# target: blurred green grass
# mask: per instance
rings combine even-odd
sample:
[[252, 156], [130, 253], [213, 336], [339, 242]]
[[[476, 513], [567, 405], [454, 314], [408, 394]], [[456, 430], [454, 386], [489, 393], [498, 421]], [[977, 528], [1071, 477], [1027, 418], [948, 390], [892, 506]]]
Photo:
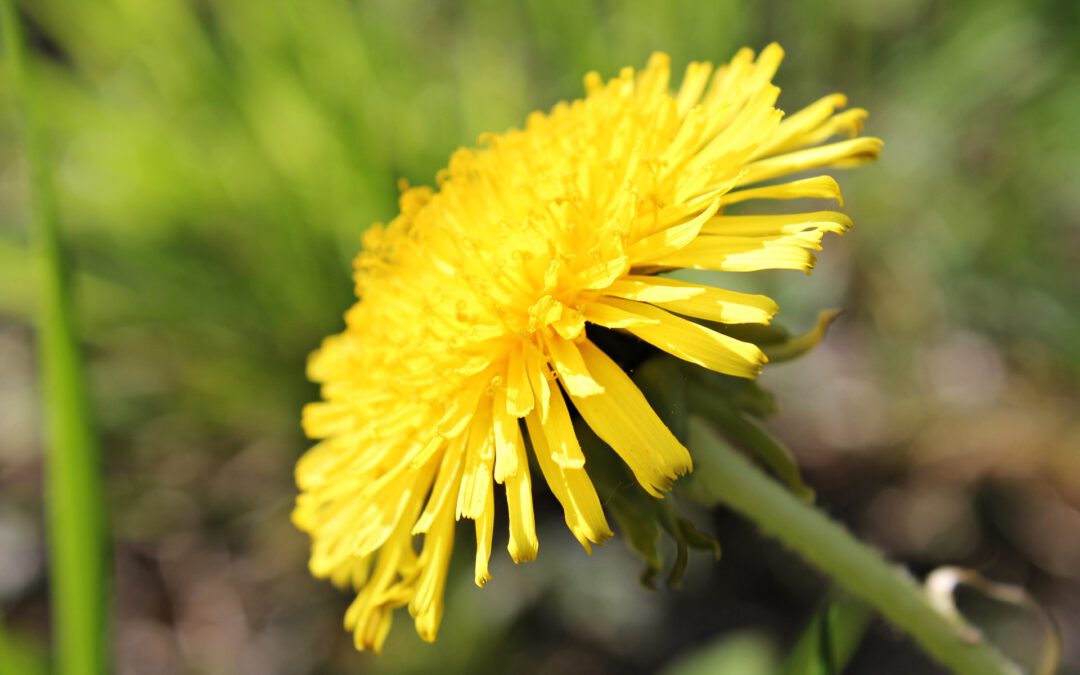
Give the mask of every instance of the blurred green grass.
[[[49, 572], [53, 672], [63, 675], [105, 671], [111, 646], [110, 631], [108, 552], [112, 544], [106, 531], [103, 463], [90, 408], [85, 361], [75, 323], [67, 253], [59, 220], [53, 170], [38, 122], [40, 104], [35, 83], [26, 70], [27, 50], [22, 21], [12, 0], [0, 0], [5, 62], [18, 105], [23, 163], [29, 183], [37, 304], [35, 319], [44, 424], [44, 496], [50, 557]], [[2, 659], [27, 659], [28, 652], [7, 648]], [[29, 661], [19, 669], [32, 670]]]
[[[90, 352], [95, 399], [107, 446], [117, 557], [120, 667], [160, 651], [183, 672], [337, 672], [356, 662], [338, 628], [335, 594], [305, 579], [303, 539], [288, 526], [292, 461], [306, 445], [298, 429], [298, 408], [317, 394], [302, 376], [306, 354], [339, 326], [352, 295], [348, 266], [366, 226], [395, 215], [398, 178], [429, 185], [452, 150], [481, 133], [520, 125], [528, 112], [581, 94], [581, 75], [593, 68], [608, 76], [663, 49], [679, 68], [692, 59], [724, 61], [739, 47], [779, 40], [789, 54], [780, 72], [781, 106], [790, 112], [833, 90], [871, 111], [869, 131], [888, 143], [881, 162], [840, 178], [858, 227], [843, 240], [832, 239], [811, 282], [794, 275], [760, 275], [740, 282], [778, 295], [786, 323], [805, 328], [826, 305], [847, 310], [818, 356], [770, 375], [784, 409], [778, 428], [812, 470], [822, 497], [852, 508], [852, 520], [896, 553], [925, 563], [1008, 548], [1018, 562], [1007, 573], [1041, 575], [1050, 595], [1075, 598], [1080, 554], [1064, 544], [1028, 541], [1012, 515], [986, 526], [970, 481], [1002, 475], [1007, 495], [1055, 493], [1070, 511], [1080, 504], [1080, 432], [1074, 420], [1080, 397], [1080, 195], [1071, 178], [1080, 174], [1080, 9], [1070, 1], [815, 0], [811, 2], [626, 3], [219, 0], [35, 0], [21, 5], [30, 22], [64, 224], [73, 247], [81, 325]], [[497, 617], [467, 625], [448, 620], [445, 644], [416, 653], [404, 620], [378, 668], [407, 670], [442, 658], [464, 670], [530, 662], [521, 626], [547, 626], [536, 641], [603, 669], [647, 670], [688, 644], [654, 614], [635, 629], [665, 636], [628, 652], [603, 629], [576, 629], [573, 594], [552, 603], [492, 599], [498, 585], [482, 592], [461, 589], [456, 618], [483, 611]], [[27, 250], [26, 179], [15, 160], [10, 86], [0, 82], [0, 333], [0, 400], [21, 404], [35, 395], [22, 355], [35, 299]], [[13, 413], [1, 418], [8, 441], [0, 448], [0, 507], [39, 523], [36, 418]], [[25, 562], [28, 581], [0, 587], [0, 602], [21, 626], [41, 627], [42, 561]], [[972, 540], [931, 533], [917, 515], [927, 493], [950, 507]], [[585, 576], [624, 569], [613, 551], [577, 570], [577, 554], [546, 543], [547, 565]], [[527, 595], [560, 585], [550, 572], [503, 568], [496, 580]], [[853, 497], [845, 479], [861, 461], [885, 472]], [[1065, 541], [1080, 528], [1063, 515], [1050, 538]], [[895, 510], [915, 523], [902, 532], [882, 525]], [[635, 596], [618, 602], [672, 606], [682, 600]], [[483, 644], [487, 633], [511, 636], [494, 655]], [[1080, 627], [1080, 613], [1069, 600], [1060, 615]], [[1057, 501], [1031, 503], [1034, 523]], [[1071, 645], [1072, 668], [1080, 668], [1080, 645]], [[620, 581], [632, 593], [633, 568]]]

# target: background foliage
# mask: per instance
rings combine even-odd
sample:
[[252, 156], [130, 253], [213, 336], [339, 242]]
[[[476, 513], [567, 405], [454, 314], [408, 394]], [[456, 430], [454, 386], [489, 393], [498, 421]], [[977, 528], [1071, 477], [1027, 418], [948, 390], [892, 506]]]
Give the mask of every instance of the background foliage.
[[[844, 239], [831, 239], [813, 277], [768, 273], [738, 279], [742, 287], [775, 293], [786, 324], [805, 330], [823, 306], [846, 309], [820, 348], [808, 358], [765, 374], [781, 405], [772, 429], [793, 447], [824, 508], [918, 572], [955, 562], [1025, 586], [1053, 613], [1065, 633], [1065, 672], [1080, 672], [1080, 198], [1073, 179], [1080, 171], [1080, 8], [1070, 1], [932, 0], [617, 3], [222, 0], [36, 0], [23, 4], [37, 58], [32, 64], [57, 174], [62, 222], [73, 250], [80, 313], [107, 464], [115, 575], [115, 654], [120, 673], [239, 673], [440, 672], [717, 672], [720, 663], [774, 663], [814, 613], [826, 583], [729, 514], [711, 515], [725, 551], [720, 564], [697, 554], [681, 591], [648, 591], [636, 585], [640, 564], [617, 540], [587, 559], [549, 508], [540, 561], [517, 569], [502, 554], [484, 591], [453, 570], [448, 613], [439, 644], [421, 647], [403, 615], [381, 659], [355, 654], [339, 624], [346, 598], [306, 576], [306, 541], [289, 525], [293, 461], [306, 445], [298, 429], [298, 408], [317, 394], [303, 378], [304, 358], [323, 336], [338, 329], [352, 294], [348, 265], [366, 225], [394, 216], [398, 178], [428, 184], [454, 148], [581, 93], [580, 78], [590, 68], [609, 76], [664, 49], [679, 67], [692, 59], [726, 60], [739, 47], [779, 40], [789, 53], [778, 79], [788, 111], [836, 89], [871, 111], [869, 131], [888, 142], [880, 163], [840, 178], [858, 228]], [[6, 621], [0, 645], [42, 645], [47, 629], [38, 400], [30, 317], [35, 299], [27, 243], [27, 182], [16, 147], [10, 86], [0, 91], [0, 607]], [[855, 655], [850, 673], [933, 672], [909, 644], [876, 624]]]

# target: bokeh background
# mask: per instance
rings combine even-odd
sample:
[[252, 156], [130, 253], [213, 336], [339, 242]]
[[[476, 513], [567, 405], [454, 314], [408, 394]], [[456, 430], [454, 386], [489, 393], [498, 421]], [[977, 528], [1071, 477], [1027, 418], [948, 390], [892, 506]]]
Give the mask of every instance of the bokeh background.
[[[348, 264], [367, 225], [395, 215], [398, 178], [428, 185], [453, 149], [581, 93], [581, 76], [594, 68], [609, 77], [663, 49], [679, 69], [692, 59], [727, 60], [739, 46], [781, 41], [788, 55], [777, 79], [790, 112], [833, 90], [872, 111], [867, 130], [888, 143], [879, 163], [839, 177], [858, 227], [843, 239], [831, 237], [813, 278], [792, 273], [746, 277], [746, 287], [776, 294], [784, 324], [805, 330], [822, 307], [845, 309], [816, 353], [766, 372], [782, 410], [770, 425], [795, 451], [822, 507], [920, 575], [943, 564], [960, 564], [1028, 589], [1062, 626], [1065, 673], [1080, 673], [1080, 84], [1080, 5], [1070, 0], [848, 0], [800, 2], [455, 2], [311, 0], [31, 0], [23, 3], [60, 197], [106, 464], [113, 544], [116, 671], [123, 674], [260, 674], [441, 672], [630, 673], [755, 672], [784, 654], [816, 609], [828, 583], [731, 513], [706, 514], [725, 549], [719, 562], [697, 555], [681, 590], [648, 591], [637, 583], [641, 564], [618, 539], [587, 558], [551, 509], [542, 523], [540, 561], [515, 569], [498, 543], [492, 584], [474, 588], [466, 549], [451, 574], [446, 620], [437, 645], [422, 645], [403, 612], [381, 658], [355, 653], [339, 623], [348, 598], [306, 574], [306, 540], [289, 525], [294, 459], [307, 447], [298, 426], [299, 408], [318, 393], [302, 376], [306, 354], [339, 326], [352, 295]], [[44, 648], [48, 632], [47, 557], [43, 539], [41, 419], [35, 361], [28, 193], [7, 79], [0, 88], [0, 605], [5, 643], [19, 651]], [[902, 636], [875, 622], [848, 673], [937, 673]]]

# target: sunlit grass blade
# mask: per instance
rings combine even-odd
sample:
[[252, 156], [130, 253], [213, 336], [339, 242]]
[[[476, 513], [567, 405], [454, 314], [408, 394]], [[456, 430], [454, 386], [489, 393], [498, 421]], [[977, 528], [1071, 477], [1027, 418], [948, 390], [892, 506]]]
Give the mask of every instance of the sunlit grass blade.
[[66, 271], [51, 172], [41, 136], [19, 15], [13, 0], [0, 0], [5, 55], [22, 120], [23, 142], [31, 193], [32, 229], [37, 255], [37, 329], [46, 434], [45, 486], [49, 536], [51, 595], [56, 674], [106, 673], [107, 578], [105, 521], [99, 449], [92, 429], [84, 367], [79, 350]]

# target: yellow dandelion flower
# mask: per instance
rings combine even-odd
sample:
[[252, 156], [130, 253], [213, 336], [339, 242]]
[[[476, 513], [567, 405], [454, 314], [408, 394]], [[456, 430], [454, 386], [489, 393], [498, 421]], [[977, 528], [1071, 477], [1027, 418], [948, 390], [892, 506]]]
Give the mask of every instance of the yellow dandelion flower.
[[[588, 337], [587, 323], [628, 333], [672, 355], [720, 373], [753, 379], [767, 359], [758, 347], [722, 334], [692, 319], [730, 324], [768, 323], [778, 308], [770, 298], [654, 276], [657, 271], [684, 268], [731, 271], [811, 268], [824, 233], [847, 230], [850, 219], [834, 211], [776, 215], [724, 215], [726, 206], [750, 199], [841, 198], [838, 184], [826, 175], [772, 184], [773, 179], [810, 169], [856, 165], [877, 158], [882, 143], [876, 138], [857, 137], [866, 113], [861, 108], [838, 113], [846, 98], [836, 93], [787, 118], [774, 105], [780, 90], [770, 82], [783, 56], [773, 44], [756, 56], [744, 48], [725, 66], [691, 63], [677, 92], [669, 91], [669, 58], [657, 53], [639, 74], [628, 68], [605, 84], [595, 72], [585, 76], [586, 98], [529, 116], [524, 129], [481, 137], [482, 148], [458, 150], [438, 177], [438, 188], [405, 189], [397, 218], [368, 232], [354, 268], [358, 302], [347, 312], [345, 332], [329, 337], [309, 361], [309, 377], [322, 385], [322, 401], [304, 408], [304, 429], [318, 443], [300, 459], [295, 475], [300, 490], [293, 521], [312, 538], [311, 572], [359, 592], [344, 618], [358, 649], [381, 648], [395, 608], [407, 605], [422, 639], [434, 640], [443, 612], [443, 597], [457, 520], [475, 521], [475, 581], [485, 584], [493, 538], [497, 483], [509, 521], [509, 553], [515, 562], [532, 560], [538, 552], [529, 454], [564, 511], [568, 528], [586, 549], [612, 536], [571, 422], [571, 405], [596, 434], [614, 450], [649, 494], [659, 497], [692, 466], [691, 455], [660, 420], [627, 374]], [[853, 138], [824, 144], [838, 134]]]

